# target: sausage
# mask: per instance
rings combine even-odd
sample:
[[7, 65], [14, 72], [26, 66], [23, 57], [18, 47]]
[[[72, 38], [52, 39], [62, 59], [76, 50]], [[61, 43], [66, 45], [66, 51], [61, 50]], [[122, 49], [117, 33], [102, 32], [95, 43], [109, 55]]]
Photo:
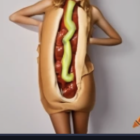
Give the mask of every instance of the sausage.
[[64, 8], [64, 12], [61, 20], [60, 23], [56, 38], [55, 45], [54, 53], [55, 67], [55, 71], [59, 88], [63, 96], [67, 98], [71, 98], [75, 96], [77, 89], [76, 81], [75, 64], [75, 57], [77, 48], [78, 34], [78, 19], [77, 8], [77, 4], [75, 1], [71, 0], [67, 1], [66, 1], [63, 7]]

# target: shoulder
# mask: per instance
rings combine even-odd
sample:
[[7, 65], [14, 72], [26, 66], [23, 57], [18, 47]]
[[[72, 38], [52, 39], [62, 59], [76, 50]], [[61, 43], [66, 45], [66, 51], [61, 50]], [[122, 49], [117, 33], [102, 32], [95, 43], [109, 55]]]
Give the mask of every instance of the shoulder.
[[95, 22], [101, 17], [103, 16], [102, 12], [97, 6], [93, 5], [91, 5], [92, 13], [92, 17], [94, 18]]
[[96, 14], [101, 13], [101, 11], [97, 6], [93, 5], [91, 5], [92, 11], [95, 15]]
[[32, 5], [36, 10], [40, 10], [44, 13], [46, 10], [46, 8], [52, 6], [52, 1], [54, 0], [40, 0], [37, 2], [33, 5]]
[[52, 1], [54, 0], [39, 0], [36, 4], [41, 6], [41, 5], [45, 7], [51, 6], [52, 5]]
[[47, 4], [52, 4], [52, 1], [54, 0], [39, 0], [38, 3], [41, 3], [46, 5]]

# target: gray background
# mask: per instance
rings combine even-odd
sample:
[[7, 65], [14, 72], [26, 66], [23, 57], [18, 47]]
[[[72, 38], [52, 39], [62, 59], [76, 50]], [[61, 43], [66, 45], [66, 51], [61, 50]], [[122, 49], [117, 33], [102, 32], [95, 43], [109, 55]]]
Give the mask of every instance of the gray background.
[[[116, 29], [123, 39], [123, 43], [116, 46], [98, 46], [94, 45], [90, 46], [89, 53], [91, 60], [94, 64], [95, 68], [94, 72], [96, 85], [96, 104], [90, 115], [88, 133], [140, 133], [140, 127], [132, 128], [133, 123], [140, 115], [140, 62], [139, 64], [140, 56], [140, 20], [139, 16], [140, 10], [140, 0], [91, 0], [91, 3], [97, 6], [102, 12], [111, 25]], [[0, 28], [0, 39], [1, 37], [0, 46], [0, 133], [55, 133], [48, 115], [44, 110], [40, 101], [37, 77], [37, 64], [36, 57], [38, 55], [36, 51], [38, 43], [38, 31], [37, 27], [18, 25], [9, 21], [9, 15], [20, 8], [25, 7], [34, 3], [38, 0], [0, 0], [0, 15], [1, 19]], [[96, 26], [95, 25], [94, 37], [107, 37], [103, 31]], [[36, 18], [42, 19], [42, 16], [36, 16]]]

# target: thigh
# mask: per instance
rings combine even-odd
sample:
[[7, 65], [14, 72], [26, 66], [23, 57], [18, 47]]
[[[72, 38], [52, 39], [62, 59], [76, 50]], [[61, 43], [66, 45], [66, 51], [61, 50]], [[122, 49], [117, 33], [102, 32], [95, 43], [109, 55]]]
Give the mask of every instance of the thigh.
[[88, 128], [88, 123], [90, 112], [78, 111], [72, 111], [73, 126], [74, 127], [73, 130], [74, 128], [74, 133], [77, 134], [87, 134]]
[[58, 113], [50, 114], [50, 118], [52, 122], [54, 129], [57, 135], [58, 134], [70, 134], [71, 133], [70, 124], [70, 112], [60, 112]]

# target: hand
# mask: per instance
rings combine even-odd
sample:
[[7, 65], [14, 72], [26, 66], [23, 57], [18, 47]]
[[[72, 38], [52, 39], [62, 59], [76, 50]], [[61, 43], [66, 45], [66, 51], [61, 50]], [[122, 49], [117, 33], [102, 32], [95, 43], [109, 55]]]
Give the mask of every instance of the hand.
[[91, 45], [92, 43], [92, 37], [90, 37], [88, 43], [88, 45]]
[[41, 35], [42, 27], [43, 23], [41, 21], [38, 25], [38, 31], [39, 37], [39, 41], [40, 43]]

